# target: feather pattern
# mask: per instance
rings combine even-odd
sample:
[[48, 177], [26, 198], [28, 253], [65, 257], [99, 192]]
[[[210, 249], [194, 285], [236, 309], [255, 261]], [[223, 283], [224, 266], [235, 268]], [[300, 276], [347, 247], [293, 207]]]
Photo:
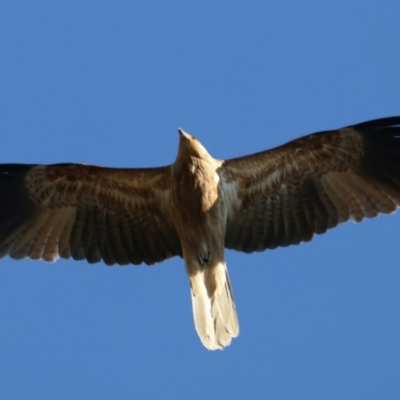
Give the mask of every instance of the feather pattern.
[[[25, 257], [53, 261], [60, 257], [66, 258], [85, 259], [91, 263], [102, 260], [108, 265], [118, 264], [125, 265], [131, 262], [138, 264], [144, 262], [150, 265], [175, 255], [181, 255], [180, 242], [168, 207], [170, 184], [170, 167], [142, 170], [114, 169], [75, 164], [68, 165], [62, 164], [49, 166], [34, 166], [2, 165], [0, 172], [0, 188], [6, 185], [10, 188], [2, 197], [0, 206], [3, 210], [7, 203], [11, 208], [12, 196], [19, 191], [22, 195], [16, 199], [13, 208], [24, 210], [26, 215], [13, 229], [9, 229], [18, 214], [11, 212], [3, 217], [0, 231], [3, 253], [17, 259]], [[158, 230], [158, 220], [162, 220], [163, 231]]]
[[[225, 247], [245, 252], [260, 251], [278, 246], [285, 246], [311, 240], [315, 233], [323, 233], [348, 219], [358, 223], [365, 218], [371, 218], [381, 213], [392, 213], [400, 204], [400, 117], [393, 117], [360, 124], [334, 131], [321, 132], [303, 137], [278, 148], [248, 156], [224, 161], [219, 170], [220, 177], [225, 190], [228, 205], [228, 215], [225, 242]], [[253, 224], [264, 222], [268, 235], [259, 229], [250, 233], [248, 227], [251, 219], [256, 219]], [[261, 202], [272, 205], [272, 230], [270, 226], [271, 216], [271, 207], [265, 207], [262, 214], [253, 215], [252, 211]]]

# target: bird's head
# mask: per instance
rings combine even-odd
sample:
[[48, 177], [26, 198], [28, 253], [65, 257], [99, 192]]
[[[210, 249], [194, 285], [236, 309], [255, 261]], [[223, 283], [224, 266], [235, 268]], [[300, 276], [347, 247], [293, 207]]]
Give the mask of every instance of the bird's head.
[[208, 152], [200, 142], [193, 136], [179, 128], [178, 130], [180, 137], [179, 147], [178, 154], [178, 158], [191, 157], [196, 157], [206, 159], [212, 158]]

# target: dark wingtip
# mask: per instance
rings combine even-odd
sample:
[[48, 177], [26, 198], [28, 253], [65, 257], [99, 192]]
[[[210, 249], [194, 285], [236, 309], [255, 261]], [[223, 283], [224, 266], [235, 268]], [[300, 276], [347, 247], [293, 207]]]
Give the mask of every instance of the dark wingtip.
[[31, 217], [35, 212], [36, 206], [30, 198], [25, 183], [25, 177], [27, 173], [34, 165], [16, 164], [0, 164], [0, 247], [2, 247], [17, 229]]
[[400, 125], [400, 116], [391, 116], [393, 117], [388, 117], [376, 119], [364, 122], [349, 126], [349, 127], [357, 129], [361, 129], [365, 130], [376, 129], [382, 128], [393, 127]]
[[364, 166], [376, 172], [381, 173], [387, 176], [391, 176], [400, 177], [400, 117], [390, 117], [381, 119], [370, 121], [353, 126], [353, 128], [360, 132], [364, 139], [364, 149], [365, 153], [363, 161]]

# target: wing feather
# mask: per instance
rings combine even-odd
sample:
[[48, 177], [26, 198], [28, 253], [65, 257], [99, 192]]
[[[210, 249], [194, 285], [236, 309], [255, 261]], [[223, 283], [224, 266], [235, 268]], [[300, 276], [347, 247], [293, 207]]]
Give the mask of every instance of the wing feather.
[[310, 194], [314, 188], [316, 196], [314, 199], [313, 192], [311, 197], [313, 200], [313, 207], [316, 214], [317, 221], [316, 222], [316, 233], [325, 233], [327, 229], [335, 227], [340, 222], [340, 218], [339, 211], [335, 206], [328, 194], [325, 190], [323, 186], [322, 179], [311, 178], [312, 185], [306, 193]]
[[118, 264], [122, 265], [146, 263], [150, 265], [176, 255], [182, 255], [179, 238], [174, 226], [170, 203], [171, 177], [170, 167], [147, 169], [115, 169], [76, 164], [62, 164], [46, 166], [33, 165], [5, 164], [0, 166], [0, 257], [8, 254], [14, 258], [28, 257], [53, 261], [60, 257], [79, 260], [84, 259], [91, 263], [102, 260], [108, 265]]
[[358, 222], [366, 218], [372, 218], [381, 213], [392, 213], [400, 204], [400, 117], [393, 117], [368, 122], [333, 131], [321, 132], [303, 137], [278, 148], [244, 157], [223, 161], [218, 171], [226, 198], [228, 211], [225, 247], [245, 252], [260, 251], [311, 240], [315, 233], [323, 233], [340, 223], [350, 220]]
[[66, 222], [65, 226], [60, 235], [59, 240], [59, 251], [60, 257], [67, 259], [71, 257], [70, 246], [70, 240], [71, 234], [76, 218], [77, 211], [76, 207], [68, 206], [65, 211], [66, 213]]
[[272, 248], [276, 248], [278, 246], [284, 246], [283, 239], [284, 241], [284, 226], [282, 210], [282, 204], [281, 197], [280, 193], [276, 193], [272, 198], [273, 210], [273, 217], [274, 235], [276, 239], [273, 244]]
[[345, 180], [345, 176], [341, 177], [337, 177], [336, 173], [332, 172], [324, 176], [324, 181], [329, 182], [330, 186], [334, 192], [340, 199], [343, 209], [346, 214], [345, 220], [351, 219], [356, 222], [360, 222], [363, 218], [363, 213], [352, 193], [346, 189]]
[[113, 213], [109, 212], [106, 215], [106, 230], [108, 233], [110, 249], [116, 261], [119, 265], [125, 265], [129, 264], [129, 259], [126, 253], [121, 237], [119, 223], [119, 219]]
[[40, 235], [41, 229], [48, 219], [49, 215], [52, 211], [47, 209], [42, 212], [36, 216], [33, 220], [25, 229], [19, 236], [10, 253], [11, 257], [19, 259], [27, 256], [28, 253], [33, 246], [37, 247], [41, 244], [38, 243], [37, 235]]
[[143, 259], [138, 251], [136, 246], [133, 245], [134, 241], [130, 226], [129, 220], [122, 218], [120, 220], [121, 238], [129, 260], [131, 264], [138, 265], [141, 263]]

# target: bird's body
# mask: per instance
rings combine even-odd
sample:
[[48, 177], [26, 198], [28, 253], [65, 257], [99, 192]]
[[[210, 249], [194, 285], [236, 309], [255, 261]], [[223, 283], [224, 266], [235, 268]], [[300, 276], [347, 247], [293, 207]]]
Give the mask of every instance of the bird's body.
[[400, 204], [400, 116], [371, 121], [338, 130], [309, 135], [272, 150], [226, 161], [214, 159], [196, 138], [180, 130], [180, 142], [176, 161], [170, 166], [145, 169], [114, 169], [78, 164], [40, 165], [0, 164], [0, 257], [8, 255], [17, 260], [24, 257], [54, 261], [59, 257], [121, 265], [146, 263], [150, 265], [178, 255], [183, 257], [190, 282], [195, 328], [207, 349], [223, 349], [240, 331], [225, 259], [225, 248], [251, 253], [311, 240], [315, 233], [322, 233], [349, 219], [359, 223], [364, 217], [372, 218], [381, 213], [392, 213]]
[[231, 341], [231, 337], [236, 337], [239, 332], [239, 327], [232, 293], [225, 261], [224, 241], [226, 228], [227, 210], [224, 191], [220, 183], [220, 179], [217, 171], [221, 163], [211, 157], [205, 148], [194, 138], [180, 130], [181, 142], [177, 159], [172, 169], [172, 201], [175, 218], [175, 226], [181, 241], [182, 251], [185, 265], [190, 281], [193, 311], [196, 329], [204, 345], [211, 350], [227, 346]]

